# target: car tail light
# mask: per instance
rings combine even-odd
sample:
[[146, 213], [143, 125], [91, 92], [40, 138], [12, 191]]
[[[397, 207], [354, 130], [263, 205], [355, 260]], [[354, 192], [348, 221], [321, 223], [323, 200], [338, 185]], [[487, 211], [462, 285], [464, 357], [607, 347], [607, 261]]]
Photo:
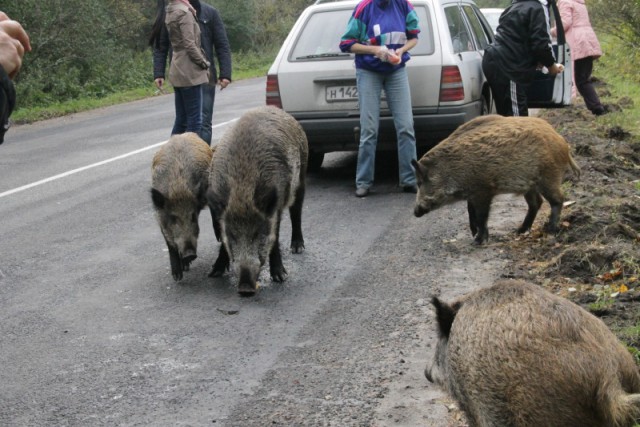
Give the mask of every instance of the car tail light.
[[278, 108], [282, 108], [282, 104], [280, 96], [279, 88], [278, 79], [277, 75], [267, 75], [266, 90], [266, 104], [278, 107]]
[[441, 75], [440, 98], [440, 102], [455, 101], [464, 100], [464, 87], [459, 69], [457, 66], [443, 66]]

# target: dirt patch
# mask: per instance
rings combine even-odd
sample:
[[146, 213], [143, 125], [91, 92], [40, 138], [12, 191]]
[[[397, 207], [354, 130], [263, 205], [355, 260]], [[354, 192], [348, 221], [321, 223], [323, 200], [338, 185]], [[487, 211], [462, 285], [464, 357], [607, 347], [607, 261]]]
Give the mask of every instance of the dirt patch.
[[[533, 281], [581, 305], [602, 319], [630, 348], [640, 363], [640, 256], [640, 138], [620, 126], [608, 127], [603, 120], [592, 115], [579, 99], [571, 108], [540, 111], [539, 116], [549, 121], [567, 140], [574, 149], [574, 158], [581, 168], [580, 179], [570, 179], [565, 183], [566, 205], [562, 213], [560, 234], [553, 236], [546, 235], [541, 231], [549, 211], [541, 211], [530, 234], [501, 242], [507, 255], [514, 262], [510, 276]], [[633, 101], [626, 96], [609, 105], [610, 112], [621, 111], [633, 105]], [[602, 82], [597, 89], [604, 95], [607, 86]]]

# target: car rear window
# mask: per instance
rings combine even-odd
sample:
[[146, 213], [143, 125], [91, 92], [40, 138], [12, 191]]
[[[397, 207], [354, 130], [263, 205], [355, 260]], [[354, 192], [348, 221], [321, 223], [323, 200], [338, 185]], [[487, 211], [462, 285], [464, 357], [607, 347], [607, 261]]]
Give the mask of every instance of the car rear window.
[[[339, 45], [341, 38], [345, 31], [353, 9], [340, 9], [342, 10], [321, 11], [311, 14], [301, 30], [289, 57], [289, 61], [297, 61], [342, 58], [351, 56], [340, 51]], [[416, 6], [421, 32], [419, 36], [419, 42], [411, 51], [411, 55], [429, 55], [434, 53], [434, 47], [433, 27], [429, 11], [425, 6]]]

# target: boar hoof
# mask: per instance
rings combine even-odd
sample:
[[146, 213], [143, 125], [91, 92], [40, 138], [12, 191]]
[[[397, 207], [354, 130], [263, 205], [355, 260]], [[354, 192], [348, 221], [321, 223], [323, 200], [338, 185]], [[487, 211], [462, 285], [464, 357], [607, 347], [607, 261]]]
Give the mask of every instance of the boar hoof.
[[558, 229], [557, 225], [553, 225], [548, 223], [544, 226], [544, 230], [546, 233], [553, 234], [557, 234], [559, 231], [559, 227]]
[[284, 282], [287, 277], [287, 272], [283, 266], [279, 267], [271, 268], [271, 277], [274, 282]]
[[295, 254], [299, 254], [303, 252], [305, 248], [304, 243], [303, 241], [295, 241], [297, 242], [292, 242], [291, 247], [291, 252]]

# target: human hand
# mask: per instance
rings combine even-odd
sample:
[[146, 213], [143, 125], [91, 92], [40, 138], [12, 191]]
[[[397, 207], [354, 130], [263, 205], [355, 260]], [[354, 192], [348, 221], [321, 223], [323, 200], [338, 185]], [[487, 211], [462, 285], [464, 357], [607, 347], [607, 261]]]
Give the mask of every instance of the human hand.
[[164, 78], [160, 77], [159, 77], [154, 80], [154, 81], [157, 88], [162, 91], [163, 90]]
[[383, 62], [388, 62], [388, 59], [389, 51], [387, 47], [383, 45], [384, 46], [379, 46], [374, 55], [378, 59]]
[[15, 78], [21, 67], [24, 53], [31, 51], [30, 38], [19, 22], [10, 19], [5, 13], [0, 11], [0, 64], [11, 79]]
[[554, 63], [552, 66], [548, 67], [548, 71], [550, 75], [555, 75], [560, 73], [564, 71], [564, 67], [563, 65], [558, 63]]
[[223, 78], [218, 81], [218, 85], [219, 85], [221, 90], [225, 89], [230, 83], [231, 82], [227, 79]]

